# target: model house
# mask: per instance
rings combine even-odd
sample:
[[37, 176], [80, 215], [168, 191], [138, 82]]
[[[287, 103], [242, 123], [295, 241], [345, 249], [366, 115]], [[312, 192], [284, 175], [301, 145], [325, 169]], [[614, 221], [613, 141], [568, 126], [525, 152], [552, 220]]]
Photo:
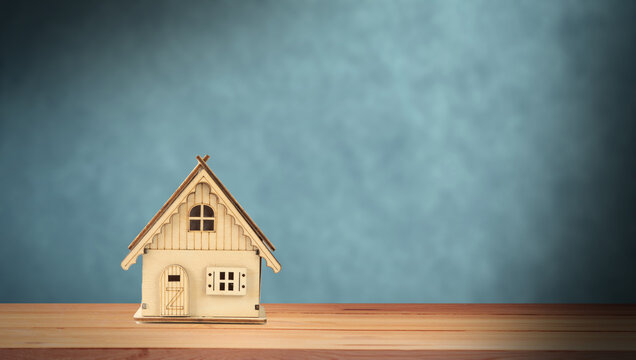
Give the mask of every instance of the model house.
[[260, 301], [261, 259], [277, 274], [282, 267], [273, 255], [274, 247], [207, 165], [208, 155], [204, 158], [197, 156], [198, 163], [184, 181], [128, 247], [130, 251], [120, 265], [125, 271], [142, 255], [142, 294], [141, 305], [134, 317], [136, 321], [173, 322], [265, 322], [265, 313]]

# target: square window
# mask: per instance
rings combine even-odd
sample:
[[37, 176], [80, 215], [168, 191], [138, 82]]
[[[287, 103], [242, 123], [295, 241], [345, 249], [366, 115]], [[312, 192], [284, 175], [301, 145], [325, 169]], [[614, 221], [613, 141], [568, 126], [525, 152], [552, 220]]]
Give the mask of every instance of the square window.
[[207, 230], [209, 231], [214, 230], [214, 220], [204, 220], [203, 223], [203, 230]]
[[205, 277], [205, 291], [206, 295], [217, 296], [243, 296], [247, 295], [248, 282], [247, 269], [245, 268], [231, 267], [220, 267], [212, 266], [205, 268], [204, 279]]
[[190, 230], [200, 230], [200, 220], [190, 220]]

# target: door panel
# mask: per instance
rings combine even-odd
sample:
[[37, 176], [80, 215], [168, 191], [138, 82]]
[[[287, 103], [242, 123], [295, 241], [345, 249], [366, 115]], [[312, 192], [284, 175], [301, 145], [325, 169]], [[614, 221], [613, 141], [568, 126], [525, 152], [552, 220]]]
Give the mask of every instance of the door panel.
[[161, 275], [161, 316], [189, 316], [189, 285], [187, 274], [183, 267], [176, 265], [170, 265], [164, 269]]

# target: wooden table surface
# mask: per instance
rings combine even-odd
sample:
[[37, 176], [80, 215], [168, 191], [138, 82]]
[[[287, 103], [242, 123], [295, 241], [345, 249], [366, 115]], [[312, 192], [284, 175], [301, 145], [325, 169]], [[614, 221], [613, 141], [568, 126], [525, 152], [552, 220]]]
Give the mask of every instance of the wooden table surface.
[[131, 319], [139, 304], [0, 304], [0, 358], [83, 358], [106, 359], [127, 357], [160, 359], [221, 357], [234, 358], [383, 358], [391, 356], [406, 358], [520, 359], [531, 358], [636, 359], [636, 305], [470, 304], [265, 304], [268, 320], [266, 325], [196, 324], [137, 324]]

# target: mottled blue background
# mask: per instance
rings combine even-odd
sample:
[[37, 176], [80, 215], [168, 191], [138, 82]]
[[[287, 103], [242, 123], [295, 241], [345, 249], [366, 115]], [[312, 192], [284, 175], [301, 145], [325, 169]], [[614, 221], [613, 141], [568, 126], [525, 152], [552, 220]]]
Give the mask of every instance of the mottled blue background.
[[0, 177], [0, 302], [138, 302], [141, 278], [139, 263], [126, 272], [119, 268], [129, 243], [195, 166], [195, 154], [211, 154], [211, 167], [273, 242], [283, 269], [277, 276], [264, 267], [263, 302], [636, 302], [636, 248], [634, 156], [636, 152], [636, 2], [630, 1], [401, 1], [206, 1], [101, 1], [3, 2], [1, 10]]

